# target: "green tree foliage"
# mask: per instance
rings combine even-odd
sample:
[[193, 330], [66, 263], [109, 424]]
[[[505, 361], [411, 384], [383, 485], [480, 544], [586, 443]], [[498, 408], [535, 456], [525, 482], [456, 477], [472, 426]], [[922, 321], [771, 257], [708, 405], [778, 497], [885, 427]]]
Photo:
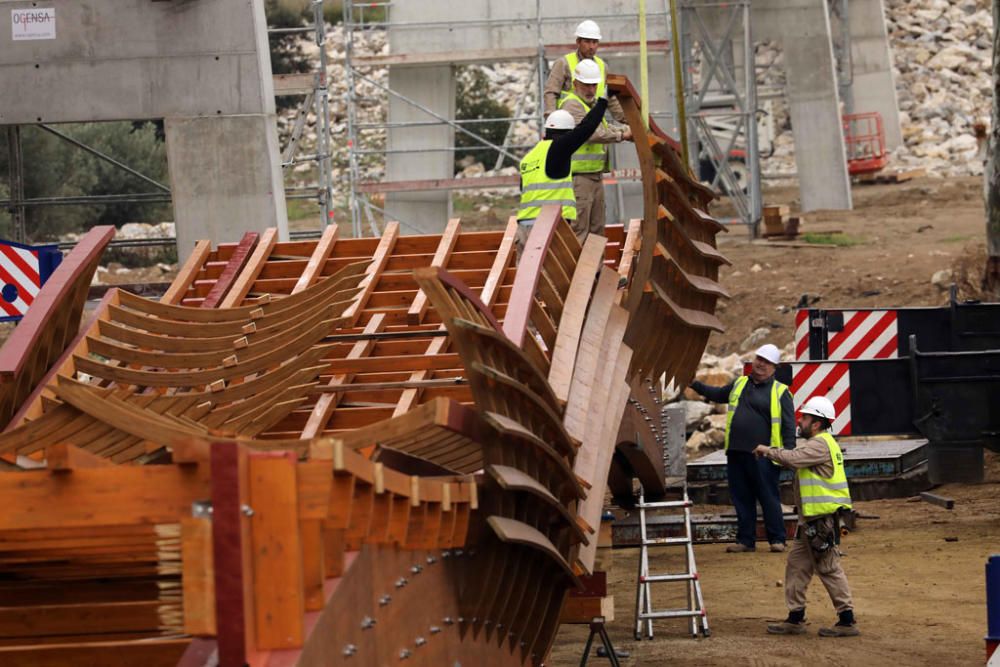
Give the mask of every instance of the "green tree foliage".
[[[144, 193], [156, 191], [152, 185], [88, 153], [37, 127], [22, 126], [21, 133], [24, 174], [25, 198]], [[134, 126], [130, 121], [60, 125], [58, 130], [161, 183], [169, 185], [165, 147], [157, 138], [155, 125], [151, 123]], [[118, 226], [127, 222], [156, 222], [172, 219], [170, 204], [133, 204], [117, 203], [112, 205], [28, 207], [26, 228], [31, 242], [54, 241], [60, 234], [83, 231], [95, 225], [108, 224]], [[0, 238], [12, 238], [10, 213], [5, 210], [0, 215]], [[8, 150], [3, 132], [0, 154], [0, 174], [8, 174]], [[5, 181], [3, 197], [7, 197], [7, 185]]]
[[[510, 110], [492, 96], [487, 76], [481, 69], [469, 67], [459, 68], [456, 80], [456, 120], [481, 119], [497, 119], [510, 118], [511, 114]], [[487, 149], [483, 143], [461, 132], [456, 132], [455, 143], [457, 148], [476, 148], [476, 150], [457, 150], [455, 154], [456, 167], [467, 156], [471, 155], [489, 169], [495, 164], [499, 153], [491, 149]], [[469, 124], [463, 125], [467, 130], [481, 136], [496, 145], [502, 145], [508, 129], [510, 121], [498, 120], [492, 122]], [[505, 158], [504, 165], [510, 162], [509, 158]]]

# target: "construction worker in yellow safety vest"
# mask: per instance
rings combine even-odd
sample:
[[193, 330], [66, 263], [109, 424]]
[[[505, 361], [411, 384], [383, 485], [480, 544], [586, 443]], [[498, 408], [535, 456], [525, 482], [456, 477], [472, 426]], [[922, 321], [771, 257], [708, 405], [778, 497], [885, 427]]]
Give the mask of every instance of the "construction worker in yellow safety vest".
[[552, 114], [546, 119], [544, 137], [520, 160], [521, 192], [517, 215], [518, 227], [516, 239], [519, 259], [523, 252], [532, 226], [544, 205], [557, 205], [561, 207], [562, 218], [572, 225], [576, 221], [577, 213], [572, 181], [571, 168], [573, 154], [588, 140], [600, 123], [606, 110], [607, 100], [601, 97], [578, 125], [569, 112], [560, 110]]
[[[585, 144], [575, 152], [572, 163], [573, 187], [576, 200], [577, 216], [573, 228], [581, 244], [589, 233], [603, 235], [605, 228], [605, 200], [603, 180], [603, 172], [607, 171], [608, 157], [607, 144], [631, 140], [632, 134], [628, 126], [610, 125], [605, 119]], [[572, 90], [562, 92], [558, 108], [571, 112], [575, 122], [580, 122], [594, 103], [598, 88], [602, 83], [602, 72], [594, 60], [585, 59], [576, 64]]]
[[722, 387], [711, 386], [698, 381], [691, 383], [690, 388], [715, 403], [728, 403], [725, 440], [726, 468], [728, 491], [737, 515], [736, 543], [726, 548], [729, 553], [743, 553], [756, 551], [758, 501], [763, 512], [764, 526], [771, 553], [785, 551], [786, 534], [781, 505], [779, 487], [780, 466], [755, 458], [753, 451], [756, 446], [765, 443], [772, 448], [795, 448], [795, 413], [792, 394], [788, 387], [773, 377], [781, 358], [780, 350], [773, 344], [764, 344], [756, 350], [749, 376], [741, 377]]
[[801, 408], [798, 429], [805, 442], [790, 450], [759, 446], [753, 452], [759, 457], [773, 461], [796, 471], [799, 523], [795, 539], [788, 553], [784, 585], [788, 616], [784, 622], [766, 626], [769, 634], [802, 634], [806, 633], [805, 620], [806, 591], [813, 575], [817, 575], [827, 590], [838, 614], [837, 624], [819, 629], [819, 635], [825, 637], [846, 637], [860, 634], [855, 621], [851, 592], [839, 557], [840, 514], [852, 507], [843, 453], [830, 431], [836, 416], [834, 404], [824, 396], [813, 396]]
[[[597, 84], [596, 97], [606, 97], [607, 63], [596, 55], [602, 38], [600, 29], [597, 23], [591, 20], [583, 20], [575, 29], [576, 51], [564, 55], [553, 62], [544, 89], [544, 113], [546, 117], [558, 108], [559, 97], [562, 92], [572, 90], [574, 72], [578, 63], [585, 59], [593, 60], [598, 66], [601, 74], [601, 81]], [[621, 123], [625, 122], [624, 112], [618, 100], [612, 97], [609, 101], [608, 110], [614, 120]]]

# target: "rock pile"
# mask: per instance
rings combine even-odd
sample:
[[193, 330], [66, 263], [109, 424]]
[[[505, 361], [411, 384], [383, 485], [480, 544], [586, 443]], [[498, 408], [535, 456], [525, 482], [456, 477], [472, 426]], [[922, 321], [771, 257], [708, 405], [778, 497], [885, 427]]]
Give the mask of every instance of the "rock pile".
[[992, 87], [990, 75], [992, 52], [992, 24], [991, 3], [987, 0], [886, 0], [888, 26], [895, 64], [896, 85], [905, 145], [894, 158], [902, 164], [923, 166], [930, 172], [945, 176], [982, 174], [983, 166], [978, 150], [974, 127], [977, 122], [988, 123], [992, 101]]

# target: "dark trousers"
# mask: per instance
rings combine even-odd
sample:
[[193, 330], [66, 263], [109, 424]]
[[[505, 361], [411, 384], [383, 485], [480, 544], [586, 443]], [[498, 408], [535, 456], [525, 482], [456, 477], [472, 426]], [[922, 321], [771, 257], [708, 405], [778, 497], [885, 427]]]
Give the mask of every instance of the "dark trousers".
[[786, 533], [782, 516], [779, 489], [780, 467], [773, 464], [770, 460], [756, 457], [751, 452], [731, 451], [727, 453], [727, 471], [729, 491], [737, 516], [738, 525], [737, 541], [749, 547], [754, 547], [756, 536], [757, 504], [759, 500], [763, 513], [768, 543], [785, 543]]

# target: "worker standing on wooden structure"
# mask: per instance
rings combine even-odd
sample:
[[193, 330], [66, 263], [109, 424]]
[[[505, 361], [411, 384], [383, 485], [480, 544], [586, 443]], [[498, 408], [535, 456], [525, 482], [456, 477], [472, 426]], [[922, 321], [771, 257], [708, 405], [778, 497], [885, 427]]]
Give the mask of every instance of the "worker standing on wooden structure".
[[741, 377], [723, 387], [713, 387], [697, 381], [690, 388], [714, 402], [728, 404], [725, 440], [728, 488], [738, 518], [737, 543], [728, 547], [727, 552], [755, 552], [757, 511], [757, 501], [761, 505], [767, 537], [772, 552], [784, 552], [786, 536], [780, 499], [779, 486], [780, 467], [753, 455], [754, 447], [764, 443], [775, 449], [795, 447], [795, 420], [792, 394], [788, 387], [773, 377], [780, 360], [780, 351], [772, 344], [765, 344], [756, 351], [750, 375]]
[[[575, 36], [577, 50], [560, 57], [554, 62], [547, 78], [544, 90], [544, 115], [547, 117], [557, 109], [561, 93], [572, 90], [575, 70], [578, 63], [585, 59], [593, 60], [600, 69], [601, 79], [596, 92], [597, 97], [607, 97], [607, 63], [597, 56], [601, 35], [600, 29], [597, 23], [591, 20], [584, 20], [576, 27]], [[624, 112], [618, 99], [611, 98], [607, 108], [614, 120], [621, 123], [625, 122]]]
[[860, 634], [856, 624], [849, 585], [841, 564], [839, 549], [840, 527], [839, 514], [852, 506], [842, 450], [829, 431], [836, 415], [833, 403], [823, 396], [814, 396], [807, 401], [800, 411], [799, 429], [806, 442], [790, 451], [758, 445], [754, 452], [757, 456], [796, 470], [799, 522], [795, 538], [789, 551], [785, 579], [785, 594], [789, 613], [785, 621], [767, 626], [768, 634], [803, 634], [805, 630], [805, 609], [807, 588], [814, 573], [818, 576], [828, 592], [838, 614], [837, 624], [819, 630], [819, 636], [830, 637], [856, 636]]
[[550, 115], [546, 121], [544, 137], [520, 161], [521, 188], [520, 203], [517, 214], [518, 226], [516, 241], [519, 259], [522, 254], [532, 225], [544, 206], [553, 204], [561, 206], [563, 219], [574, 226], [577, 214], [571, 171], [572, 155], [587, 141], [601, 122], [607, 106], [607, 98], [600, 98], [580, 123], [576, 123], [569, 111], [559, 110]]
[[[608, 156], [607, 145], [632, 139], [631, 130], [626, 126], [611, 126], [603, 118], [601, 123], [586, 143], [577, 150], [572, 159], [573, 187], [576, 199], [577, 217], [573, 228], [581, 244], [589, 233], [604, 235], [606, 222], [603, 173], [608, 170]], [[570, 112], [575, 123], [580, 123], [594, 104], [598, 88], [602, 81], [602, 72], [594, 60], [586, 59], [579, 61], [574, 71], [572, 90], [563, 92], [560, 97], [559, 108]]]

